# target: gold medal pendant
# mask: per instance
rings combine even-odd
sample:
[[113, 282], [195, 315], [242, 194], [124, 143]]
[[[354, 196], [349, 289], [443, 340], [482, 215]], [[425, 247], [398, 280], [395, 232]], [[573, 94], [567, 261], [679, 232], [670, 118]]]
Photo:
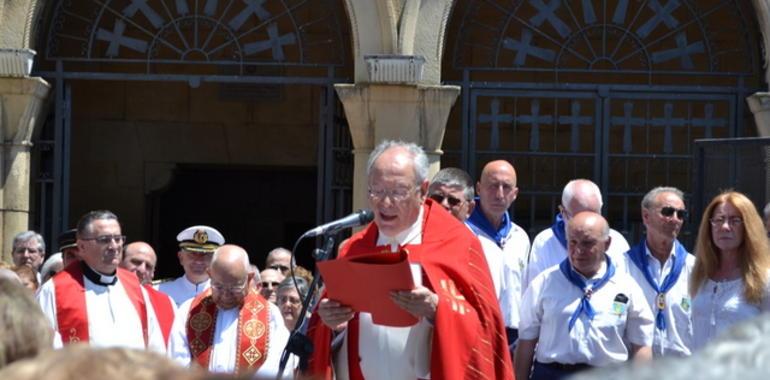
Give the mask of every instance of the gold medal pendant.
[[657, 307], [661, 310], [665, 309], [666, 303], [665, 298], [666, 294], [664, 293], [659, 293], [657, 297]]

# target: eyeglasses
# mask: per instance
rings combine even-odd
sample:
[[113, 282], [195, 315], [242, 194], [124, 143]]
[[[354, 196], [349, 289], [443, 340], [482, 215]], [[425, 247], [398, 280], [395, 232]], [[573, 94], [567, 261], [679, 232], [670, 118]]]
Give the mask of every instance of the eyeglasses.
[[225, 292], [230, 293], [234, 293], [243, 291], [246, 287], [247, 283], [242, 284], [240, 285], [230, 286], [226, 286], [222, 284], [212, 283], [211, 288], [217, 291]]
[[126, 237], [125, 235], [103, 235], [99, 236], [90, 238], [81, 238], [81, 240], [90, 240], [95, 241], [99, 244], [104, 245], [108, 244], [114, 240], [117, 244], [121, 244], [125, 241]]
[[16, 248], [13, 253], [20, 254], [29, 253], [33, 255], [42, 253], [42, 250], [34, 248], [33, 248], [19, 247], [21, 248]]
[[288, 302], [291, 306], [298, 306], [301, 302], [301, 301], [298, 297], [280, 296], [277, 300], [277, 304], [279, 305], [283, 305], [283, 304]]
[[278, 282], [272, 282], [264, 281], [262, 282], [261, 283], [262, 287], [266, 288], [270, 288], [270, 287], [274, 288], [278, 287], [280, 283]]
[[414, 191], [414, 187], [406, 188], [401, 187], [391, 190], [379, 189], [375, 189], [369, 188], [368, 191], [369, 198], [376, 202], [383, 200], [388, 197], [394, 202], [400, 202], [408, 198], [410, 194]]
[[660, 210], [660, 214], [665, 217], [670, 217], [674, 215], [676, 212], [676, 217], [680, 220], [685, 220], [688, 216], [688, 211], [685, 209], [677, 209], [673, 207], [669, 206], [665, 206], [667, 207], [662, 207]]
[[463, 200], [455, 197], [451, 195], [445, 195], [437, 193], [434, 193], [429, 196], [430, 198], [440, 204], [443, 203], [444, 199], [446, 199], [448, 203], [451, 207], [453, 207], [457, 206], [463, 202]]
[[709, 219], [710, 223], [713, 227], [719, 227], [723, 226], [726, 221], [730, 227], [734, 227], [742, 225], [743, 221], [741, 217], [727, 217], [722, 216]]
[[279, 271], [284, 272], [288, 271], [290, 269], [288, 266], [282, 265], [273, 265], [268, 268], [273, 269]]

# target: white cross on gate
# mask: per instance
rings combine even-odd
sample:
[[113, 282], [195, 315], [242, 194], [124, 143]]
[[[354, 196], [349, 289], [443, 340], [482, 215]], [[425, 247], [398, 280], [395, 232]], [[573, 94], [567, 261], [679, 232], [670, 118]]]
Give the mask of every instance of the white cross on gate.
[[268, 40], [260, 41], [246, 44], [244, 47], [244, 54], [249, 55], [254, 54], [268, 49], [272, 49], [272, 58], [277, 61], [283, 61], [285, 58], [283, 47], [285, 45], [295, 44], [296, 40], [293, 32], [279, 36], [278, 27], [276, 23], [272, 23], [267, 28]]
[[123, 36], [126, 26], [125, 21], [118, 19], [116, 21], [112, 32], [102, 28], [97, 31], [96, 39], [104, 41], [108, 41], [109, 45], [105, 54], [108, 57], [116, 57], [119, 53], [119, 48], [121, 45], [138, 52], [145, 53], [147, 49], [147, 42], [145, 41], [129, 37]]

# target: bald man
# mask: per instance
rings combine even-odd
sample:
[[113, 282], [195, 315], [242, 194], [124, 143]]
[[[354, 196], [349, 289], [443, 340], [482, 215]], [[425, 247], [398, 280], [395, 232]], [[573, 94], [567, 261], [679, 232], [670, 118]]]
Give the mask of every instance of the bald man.
[[530, 248], [530, 240], [525, 230], [513, 222], [508, 211], [518, 195], [517, 178], [515, 169], [510, 163], [504, 160], [496, 160], [486, 164], [476, 185], [478, 196], [476, 200], [476, 207], [466, 222], [481, 240], [484, 246], [484, 239], [494, 244], [502, 250], [503, 273], [502, 277], [504, 284], [500, 299], [502, 311], [504, 317], [509, 344], [514, 345], [518, 335], [519, 313], [519, 305], [521, 297], [522, 274]]
[[279, 271], [284, 277], [288, 275], [290, 269], [292, 256], [291, 251], [285, 248], [279, 247], [270, 251], [266, 259], [265, 265], [265, 269], [273, 269]]
[[[584, 211], [588, 211], [601, 214], [603, 204], [601, 191], [595, 183], [586, 179], [576, 179], [567, 183], [563, 189], [559, 211], [552, 226], [540, 232], [534, 239], [527, 263], [526, 270], [523, 280], [523, 292], [527, 288], [530, 282], [547, 269], [560, 264], [567, 256], [566, 223], [575, 215]], [[610, 229], [611, 244], [607, 252], [612, 258], [616, 264], [622, 266], [624, 262], [624, 254], [630, 247], [623, 235], [614, 229]]]
[[211, 281], [211, 287], [180, 306], [175, 320], [168, 355], [181, 364], [188, 365], [193, 361], [212, 372], [251, 374], [264, 378], [277, 376], [281, 354], [288, 340], [289, 335], [278, 307], [264, 299], [250, 284], [255, 274], [251, 271], [247, 252], [243, 248], [233, 245], [223, 245], [214, 252], [211, 264], [207, 271]]
[[157, 261], [157, 257], [153, 248], [147, 243], [139, 241], [127, 245], [124, 249], [123, 257], [121, 263], [121, 267], [135, 273], [143, 286], [152, 282]]
[[606, 220], [598, 213], [588, 211], [575, 214], [567, 224], [568, 256], [557, 266], [549, 268], [534, 280], [523, 296], [521, 312], [520, 337], [515, 356], [516, 379], [558, 380], [592, 367], [603, 367], [620, 364], [632, 357], [636, 360], [649, 360], [652, 356], [651, 346], [653, 339], [653, 315], [642, 291], [634, 279], [625, 272], [616, 268], [614, 262], [606, 252], [611, 243], [610, 230]]

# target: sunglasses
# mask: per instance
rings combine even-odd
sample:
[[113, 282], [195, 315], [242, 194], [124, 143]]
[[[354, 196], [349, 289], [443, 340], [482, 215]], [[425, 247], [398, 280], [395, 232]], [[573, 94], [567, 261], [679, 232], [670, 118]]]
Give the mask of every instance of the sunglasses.
[[267, 288], [276, 288], [281, 284], [278, 282], [272, 282], [265, 281], [261, 282], [262, 287]]
[[434, 193], [429, 196], [430, 198], [440, 204], [443, 203], [444, 199], [446, 199], [448, 203], [451, 207], [453, 207], [457, 206], [463, 202], [464, 201], [460, 199], [450, 195], [441, 195], [443, 194]]
[[273, 269], [279, 271], [284, 272], [288, 271], [290, 269], [288, 266], [280, 265], [273, 265], [268, 268]]
[[660, 213], [661, 215], [666, 217], [670, 217], [676, 214], [676, 217], [680, 220], [684, 220], [686, 219], [688, 215], [688, 211], [684, 209], [677, 209], [673, 207], [667, 206], [661, 208]]

